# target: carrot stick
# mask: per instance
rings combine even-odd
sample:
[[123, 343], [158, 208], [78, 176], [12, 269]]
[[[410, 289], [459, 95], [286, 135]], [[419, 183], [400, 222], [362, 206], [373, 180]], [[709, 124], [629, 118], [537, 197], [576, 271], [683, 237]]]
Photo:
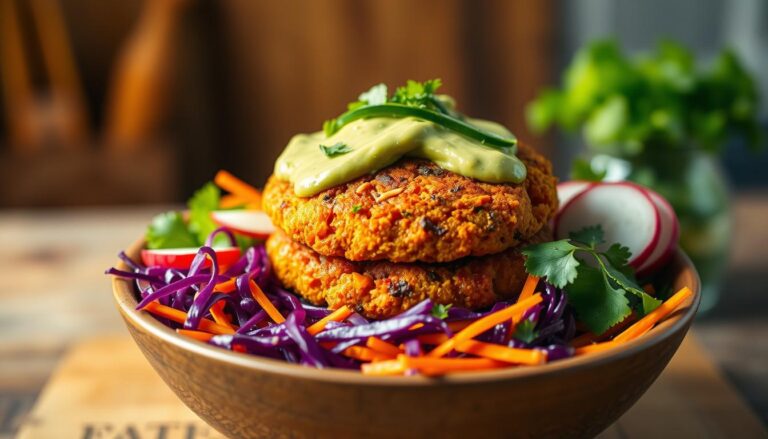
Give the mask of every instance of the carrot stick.
[[455, 349], [459, 352], [467, 353], [481, 357], [513, 364], [538, 365], [546, 362], [546, 354], [540, 350], [511, 348], [497, 344], [487, 343], [471, 340], [467, 340], [456, 345]]
[[657, 308], [642, 318], [612, 340], [620, 343], [629, 341], [638, 337], [647, 332], [657, 323], [662, 319], [673, 312], [684, 301], [694, 293], [688, 287], [684, 287], [668, 299]]
[[600, 352], [611, 349], [621, 344], [614, 341], [606, 341], [608, 342], [603, 342], [589, 345], [580, 347], [575, 350], [575, 355], [582, 355], [591, 353]]
[[441, 375], [448, 372], [478, 370], [483, 370], [497, 368], [507, 365], [507, 363], [497, 361], [485, 358], [447, 358], [409, 357], [402, 354], [397, 357], [404, 365], [406, 369], [415, 369], [427, 375]]
[[340, 322], [343, 321], [351, 315], [353, 311], [345, 305], [343, 305], [325, 317], [319, 320], [307, 328], [307, 332], [313, 336], [322, 331], [329, 322], [332, 321]]
[[227, 281], [217, 284], [214, 289], [217, 292], [225, 293], [229, 293], [235, 290], [236, 288], [236, 279], [234, 278]]
[[403, 352], [398, 348], [398, 347], [375, 336], [372, 336], [367, 339], [366, 344], [367, 347], [377, 352], [384, 354], [393, 358]]
[[393, 355], [388, 355], [363, 346], [352, 346], [345, 349], [342, 353], [347, 356], [358, 360], [366, 362], [379, 361], [391, 360], [396, 357]]
[[519, 296], [517, 302], [518, 303], [524, 300], [533, 295], [535, 289], [539, 282], [540, 278], [529, 274]]
[[429, 357], [438, 358], [443, 356], [451, 351], [455, 345], [463, 341], [468, 340], [482, 333], [498, 324], [511, 319], [513, 320], [512, 325], [516, 325], [518, 321], [526, 310], [542, 301], [541, 294], [537, 293], [532, 296], [506, 308], [487, 315], [475, 321], [459, 332], [452, 338], [438, 346], [428, 354]]
[[429, 334], [421, 335], [417, 337], [418, 341], [423, 344], [433, 345], [437, 346], [447, 341], [450, 338], [446, 334], [440, 333], [435, 334]]
[[228, 172], [221, 169], [216, 175], [214, 179], [214, 183], [221, 188], [240, 198], [248, 200], [251, 202], [259, 204], [261, 203], [262, 196], [260, 191], [252, 186], [237, 178]]
[[406, 368], [402, 360], [396, 359], [394, 360], [388, 360], [369, 363], [361, 365], [361, 372], [366, 375], [377, 375], [382, 376], [401, 375], [405, 372]]
[[234, 326], [231, 323], [231, 319], [224, 311], [225, 302], [218, 302], [210, 308], [210, 312], [211, 316], [216, 323], [234, 330]]
[[591, 332], [587, 332], [571, 340], [569, 345], [576, 348], [604, 341], [612, 338], [630, 326], [636, 319], [636, 314], [633, 312], [622, 321], [610, 328], [602, 334], [598, 335]]
[[207, 342], [215, 335], [207, 332], [193, 330], [177, 329], [177, 333], [200, 341]]
[[279, 324], [285, 322], [285, 319], [282, 315], [274, 306], [267, 297], [258, 285], [251, 279], [249, 283], [251, 293], [253, 297], [265, 311], [274, 322]]
[[248, 204], [248, 200], [245, 200], [236, 195], [230, 195], [225, 195], [221, 197], [219, 204], [219, 208], [224, 209], [228, 209], [241, 206]]
[[[163, 305], [155, 301], [156, 302], [150, 302], [143, 310], [178, 323], [184, 323], [187, 316], [183, 311]], [[215, 334], [233, 334], [235, 331], [227, 327], [220, 325], [209, 319], [204, 318], [200, 320], [199, 329], [205, 332], [209, 332]]]

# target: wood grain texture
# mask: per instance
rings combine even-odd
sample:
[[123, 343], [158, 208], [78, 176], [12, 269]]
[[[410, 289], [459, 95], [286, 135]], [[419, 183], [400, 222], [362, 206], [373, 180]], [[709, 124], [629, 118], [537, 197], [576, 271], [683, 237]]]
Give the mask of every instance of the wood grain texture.
[[[241, 438], [276, 437], [424, 437], [436, 434], [442, 437], [508, 437], [513, 426], [513, 433], [522, 437], [592, 437], [614, 422], [644, 393], [670, 360], [686, 333], [698, 306], [699, 292], [698, 277], [686, 257], [679, 252], [668, 269], [676, 290], [688, 285], [697, 294], [647, 335], [609, 352], [565, 360], [533, 368], [520, 368], [453, 375], [438, 379], [419, 377], [380, 378], [364, 376], [356, 372], [313, 369], [277, 361], [229, 352], [183, 338], [144, 312], [135, 311], [136, 302], [132, 283], [119, 278], [113, 281], [116, 302], [132, 336], [152, 366], [180, 399], [210, 425], [228, 436]], [[139, 241], [126, 252], [135, 257], [144, 243]]]

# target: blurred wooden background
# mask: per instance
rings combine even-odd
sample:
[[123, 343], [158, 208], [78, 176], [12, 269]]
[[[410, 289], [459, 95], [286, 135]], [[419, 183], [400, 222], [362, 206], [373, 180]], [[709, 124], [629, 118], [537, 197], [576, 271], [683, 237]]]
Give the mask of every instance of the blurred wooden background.
[[[45, 101], [62, 89], [81, 87], [84, 104], [81, 117], [89, 131], [79, 138], [51, 134], [27, 150], [17, 145], [19, 104], [8, 97], [18, 95], [8, 73], [18, 71], [19, 58], [0, 57], [4, 117], [0, 129], [0, 184], [15, 189], [0, 191], [0, 206], [37, 206], [181, 201], [222, 166], [260, 186], [268, 177], [275, 158], [294, 133], [318, 130], [324, 120], [336, 115], [363, 90], [380, 81], [394, 87], [410, 79], [443, 78], [444, 92], [454, 95], [465, 113], [502, 121], [524, 140], [530, 139], [522, 118], [524, 106], [544, 84], [552, 82], [555, 38], [555, 1], [453, 0], [285, 0], [280, 2], [243, 0], [208, 2], [197, 0], [167, 0], [104, 2], [93, 0], [49, 0], [61, 6], [65, 34], [71, 47], [71, 60], [45, 63], [47, 28], [26, 1], [0, 0], [0, 20], [17, 23], [31, 90], [29, 101]], [[70, 63], [74, 68], [74, 86], [63, 86], [53, 78]], [[9, 27], [0, 25], [5, 42]], [[5, 53], [14, 48], [4, 43]]]

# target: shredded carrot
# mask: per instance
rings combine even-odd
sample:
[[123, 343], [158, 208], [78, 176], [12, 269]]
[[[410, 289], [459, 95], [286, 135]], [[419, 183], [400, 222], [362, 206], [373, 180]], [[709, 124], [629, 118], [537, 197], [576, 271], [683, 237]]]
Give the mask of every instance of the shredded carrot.
[[[156, 302], [150, 302], [143, 310], [178, 323], [184, 323], [187, 316], [183, 311], [163, 305], [155, 301]], [[205, 332], [209, 332], [215, 334], [233, 334], [235, 331], [225, 326], [220, 325], [213, 321], [212, 320], [204, 318], [200, 320], [199, 329]]]
[[260, 191], [252, 186], [237, 178], [228, 172], [221, 169], [216, 175], [214, 179], [214, 183], [221, 188], [240, 198], [259, 205], [261, 204], [262, 195]]
[[265, 311], [267, 314], [274, 322], [279, 324], [285, 322], [285, 319], [282, 315], [274, 306], [261, 289], [253, 280], [250, 280], [249, 283], [251, 293], [253, 297], [257, 302]]
[[582, 355], [591, 353], [600, 352], [611, 349], [621, 344], [614, 341], [606, 341], [608, 342], [603, 342], [584, 346], [580, 347], [575, 350], [575, 355]]
[[517, 301], [518, 303], [524, 300], [533, 295], [535, 289], [539, 282], [540, 278], [529, 274], [519, 296]]
[[392, 357], [396, 356], [402, 352], [398, 347], [375, 336], [372, 336], [367, 339], [366, 344], [367, 347], [373, 350]]
[[516, 364], [535, 365], [543, 364], [546, 360], [546, 353], [540, 350], [534, 349], [525, 349], [511, 348], [497, 344], [487, 343], [471, 340], [466, 340], [456, 345], [455, 349], [459, 352], [468, 353], [476, 356], [504, 362]]
[[542, 301], [541, 294], [537, 293], [532, 296], [506, 308], [487, 315], [475, 321], [459, 332], [450, 339], [438, 346], [427, 355], [435, 359], [441, 357], [452, 351], [455, 345], [463, 341], [468, 340], [482, 333], [496, 325], [511, 319], [513, 320], [512, 326], [516, 325], [518, 321], [526, 310]]
[[417, 323], [408, 328], [410, 329], [408, 330], [415, 330], [420, 328], [424, 326], [424, 324], [422, 323]]
[[225, 195], [221, 197], [219, 204], [219, 208], [224, 209], [229, 209], [241, 206], [248, 204], [248, 201], [243, 199], [236, 195], [230, 195]]
[[485, 358], [444, 358], [416, 357], [409, 357], [402, 354], [397, 357], [404, 365], [406, 369], [415, 369], [426, 375], [441, 375], [449, 372], [479, 370], [498, 368], [509, 364]]
[[361, 364], [361, 372], [366, 375], [379, 375], [384, 376], [401, 375], [405, 372], [406, 368], [402, 360], [398, 359]]
[[684, 301], [694, 293], [688, 287], [684, 287], [664, 302], [657, 308], [642, 318], [613, 339], [615, 342], [626, 342], [638, 337], [646, 333], [657, 323], [662, 319], [673, 312]]
[[627, 328], [636, 321], [636, 314], [633, 312], [622, 321], [610, 328], [602, 334], [598, 335], [591, 332], [586, 332], [570, 341], [569, 345], [576, 348], [608, 340], [612, 338]]
[[427, 334], [418, 336], [417, 338], [420, 343], [431, 345], [439, 345], [443, 343], [449, 339], [448, 335], [441, 333], [435, 334]]
[[390, 360], [395, 358], [395, 355], [388, 355], [384, 353], [365, 347], [361, 346], [352, 346], [345, 349], [342, 353], [347, 356], [364, 362], [381, 361]]
[[216, 323], [234, 330], [234, 327], [231, 323], [231, 319], [224, 311], [225, 303], [220, 301], [215, 304], [210, 308], [210, 312], [211, 316]]
[[194, 330], [176, 329], [177, 333], [200, 341], [207, 342], [215, 335], [210, 333], [201, 331]]
[[343, 321], [350, 316], [354, 311], [347, 306], [343, 305], [325, 317], [319, 320], [307, 328], [307, 332], [313, 336], [322, 331], [329, 322], [332, 321], [340, 322]]
[[227, 281], [217, 284], [214, 289], [217, 292], [225, 293], [229, 293], [235, 291], [236, 287], [236, 279], [234, 278]]

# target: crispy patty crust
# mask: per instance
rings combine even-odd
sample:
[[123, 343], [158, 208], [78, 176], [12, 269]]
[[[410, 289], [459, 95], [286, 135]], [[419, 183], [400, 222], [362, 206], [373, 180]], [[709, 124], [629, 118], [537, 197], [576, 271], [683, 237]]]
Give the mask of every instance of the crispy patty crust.
[[[476, 309], [489, 306], [499, 300], [517, 297], [525, 281], [524, 257], [514, 248], [498, 254], [479, 257], [470, 257], [449, 263], [394, 263], [386, 261], [352, 262], [340, 257], [326, 257], [301, 244], [291, 240], [286, 234], [278, 230], [267, 240], [266, 249], [273, 266], [274, 273], [284, 286], [292, 290], [314, 304], [327, 306], [334, 309], [344, 305], [349, 306], [369, 318], [381, 319], [396, 315], [427, 298], [439, 303]], [[548, 226], [529, 241], [540, 242], [552, 240]]]
[[552, 174], [551, 163], [530, 147], [519, 145], [518, 157], [527, 165], [527, 178], [522, 184], [497, 184], [485, 183], [447, 171], [426, 160], [404, 159], [369, 176], [363, 177], [305, 198], [295, 196], [290, 182], [271, 177], [264, 190], [263, 206], [273, 222], [294, 240], [308, 246], [321, 255], [343, 257], [352, 261], [387, 260], [393, 262], [447, 262], [470, 256], [479, 256], [498, 253], [517, 246], [539, 232], [547, 223], [557, 209], [556, 179]]

